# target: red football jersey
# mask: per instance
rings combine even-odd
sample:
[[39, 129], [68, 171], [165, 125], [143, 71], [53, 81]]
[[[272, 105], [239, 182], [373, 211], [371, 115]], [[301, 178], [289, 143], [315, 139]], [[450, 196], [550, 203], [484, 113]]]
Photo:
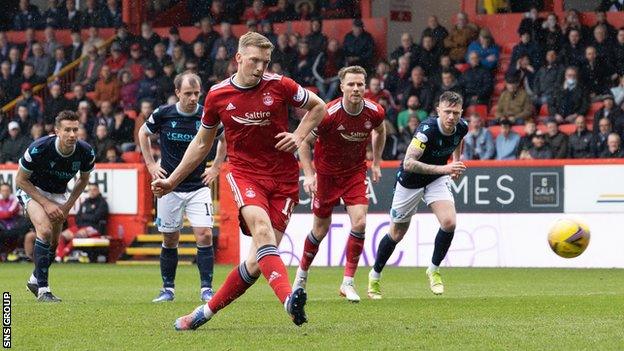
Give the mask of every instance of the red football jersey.
[[342, 107], [342, 97], [328, 103], [325, 116], [313, 133], [318, 137], [314, 149], [314, 162], [317, 173], [327, 175], [343, 175], [366, 170], [366, 149], [370, 139], [371, 130], [379, 126], [385, 118], [385, 113], [382, 106], [365, 98], [362, 110], [356, 115], [350, 114]]
[[237, 86], [231, 78], [225, 80], [211, 87], [204, 104], [204, 113], [202, 117], [202, 125], [206, 128], [214, 128], [218, 126], [219, 122], [223, 123], [227, 147], [227, 155], [233, 167], [234, 174], [243, 173], [254, 177], [287, 181], [298, 181], [299, 169], [294, 154], [277, 150], [275, 146], [280, 139], [274, 138], [277, 134], [288, 131], [288, 105], [302, 107], [308, 102], [309, 92], [290, 78], [274, 74], [265, 73], [259, 83], [253, 87], [245, 88]]

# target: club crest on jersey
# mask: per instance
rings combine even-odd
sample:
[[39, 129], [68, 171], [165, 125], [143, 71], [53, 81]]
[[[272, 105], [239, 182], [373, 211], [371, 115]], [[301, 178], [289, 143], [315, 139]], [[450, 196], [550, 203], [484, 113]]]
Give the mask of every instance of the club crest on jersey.
[[270, 94], [271, 93], [264, 93], [263, 96], [263, 101], [264, 105], [269, 106], [270, 106], [274, 103], [274, 99], [273, 98]]
[[171, 124], [172, 128], [176, 128], [177, 122], [175, 121], [171, 121]]
[[253, 190], [254, 189], [248, 188], [247, 188], [245, 192], [245, 196], [248, 198], [255, 198], [256, 194]]
[[367, 121], [365, 121], [364, 126], [366, 129], [370, 129], [372, 128], [372, 124], [368, 119]]

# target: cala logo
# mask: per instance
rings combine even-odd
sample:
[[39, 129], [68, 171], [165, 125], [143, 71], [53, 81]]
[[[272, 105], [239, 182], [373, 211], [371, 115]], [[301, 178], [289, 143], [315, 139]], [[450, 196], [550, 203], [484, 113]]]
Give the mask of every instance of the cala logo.
[[264, 93], [263, 96], [263, 101], [264, 105], [269, 106], [270, 106], [274, 103], [274, 99], [273, 98], [270, 94], [271, 93]]

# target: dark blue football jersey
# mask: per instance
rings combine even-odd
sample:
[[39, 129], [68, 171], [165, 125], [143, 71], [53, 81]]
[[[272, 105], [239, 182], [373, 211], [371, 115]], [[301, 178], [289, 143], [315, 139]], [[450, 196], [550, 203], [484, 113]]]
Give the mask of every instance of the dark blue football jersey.
[[[468, 131], [468, 125], [466, 121], [461, 118], [454, 132], [450, 135], [442, 134], [438, 117], [429, 117], [418, 126], [411, 143], [423, 150], [423, 154], [418, 161], [432, 165], [445, 165], [455, 149], [457, 148]], [[403, 187], [414, 189], [424, 187], [443, 175], [437, 175], [419, 174], [407, 171], [403, 167], [403, 162], [402, 162], [397, 175], [397, 180]]]
[[61, 154], [58, 148], [58, 137], [54, 135], [39, 138], [30, 145], [19, 161], [21, 168], [30, 174], [30, 181], [37, 187], [47, 192], [59, 194], [63, 194], [67, 192], [67, 183], [75, 176], [77, 172], [86, 173], [90, 172], [94, 169], [95, 151], [88, 143], [79, 140], [76, 144], [73, 153], [67, 156]]
[[[180, 163], [190, 143], [193, 139], [201, 126], [201, 117], [203, 113], [203, 106], [199, 105], [194, 113], [185, 113], [179, 110], [176, 103], [171, 105], [162, 105], [154, 111], [145, 123], [145, 126], [151, 134], [159, 133], [159, 137], [161, 150], [161, 167], [170, 175]], [[206, 161], [206, 159], [173, 190], [176, 192], [190, 192], [204, 187], [201, 177], [205, 169]], [[224, 132], [221, 126], [217, 132], [217, 138]]]

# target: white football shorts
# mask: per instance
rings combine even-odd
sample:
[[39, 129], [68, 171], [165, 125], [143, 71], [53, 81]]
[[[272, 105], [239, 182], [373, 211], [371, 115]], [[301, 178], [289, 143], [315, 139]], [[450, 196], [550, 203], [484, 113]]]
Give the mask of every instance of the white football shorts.
[[428, 206], [433, 202], [446, 200], [454, 203], [454, 198], [451, 189], [451, 180], [449, 176], [443, 176], [438, 178], [431, 183], [422, 188], [412, 189], [406, 188], [397, 182], [391, 206], [390, 215], [392, 222], [397, 223], [406, 223], [410, 221], [412, 216], [417, 212], [418, 205], [422, 199]]
[[183, 226], [183, 214], [185, 213], [192, 227], [204, 227], [213, 228], [213, 211], [211, 193], [210, 187], [203, 187], [195, 191], [189, 192], [173, 192], [161, 197], [157, 199], [157, 215], [156, 224], [160, 232], [165, 233], [173, 233], [179, 231]]
[[[41, 188], [35, 187], [43, 196], [49, 200], [53, 201], [60, 205], [62, 205], [66, 203], [68, 199], [68, 194], [66, 193], [60, 194], [47, 192], [40, 189]], [[28, 203], [33, 199], [26, 192], [21, 189], [17, 189], [16, 196], [21, 204], [23, 208], [25, 216], [28, 216], [27, 209]]]

